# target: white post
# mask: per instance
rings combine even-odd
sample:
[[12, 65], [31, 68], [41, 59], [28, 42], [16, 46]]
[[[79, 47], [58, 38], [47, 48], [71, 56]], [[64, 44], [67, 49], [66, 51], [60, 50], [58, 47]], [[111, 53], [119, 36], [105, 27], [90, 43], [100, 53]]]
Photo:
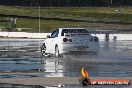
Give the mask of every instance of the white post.
[[[38, 6], [39, 8], [39, 34], [40, 32], [40, 5]], [[39, 42], [39, 52], [41, 50], [40, 45], [40, 39]]]
[[40, 32], [40, 4], [39, 6], [39, 34]]

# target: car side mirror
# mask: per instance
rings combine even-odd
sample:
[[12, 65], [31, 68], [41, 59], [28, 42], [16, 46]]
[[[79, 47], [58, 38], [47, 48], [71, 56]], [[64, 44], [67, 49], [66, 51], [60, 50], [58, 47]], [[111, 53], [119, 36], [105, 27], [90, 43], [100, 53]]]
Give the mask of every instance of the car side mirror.
[[51, 38], [51, 36], [49, 35], [47, 35], [47, 38]]

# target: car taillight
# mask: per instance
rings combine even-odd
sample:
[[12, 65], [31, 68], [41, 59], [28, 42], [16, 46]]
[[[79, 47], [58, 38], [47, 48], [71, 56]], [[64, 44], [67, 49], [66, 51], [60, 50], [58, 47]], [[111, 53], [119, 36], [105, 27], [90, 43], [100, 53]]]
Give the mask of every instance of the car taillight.
[[66, 42], [69, 40], [66, 38], [64, 38], [63, 41]]

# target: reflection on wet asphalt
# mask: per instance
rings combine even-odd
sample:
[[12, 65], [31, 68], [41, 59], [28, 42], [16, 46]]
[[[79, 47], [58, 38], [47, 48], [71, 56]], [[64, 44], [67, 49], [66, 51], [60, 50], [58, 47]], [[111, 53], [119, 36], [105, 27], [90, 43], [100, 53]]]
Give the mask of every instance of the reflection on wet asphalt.
[[41, 69], [43, 69], [42, 65], [40, 60], [42, 59], [36, 59], [38, 58], [31, 59], [31, 60], [27, 58], [28, 59], [21, 59], [15, 58], [17, 59], [11, 59], [13, 58], [7, 59], [5, 61], [5, 58], [3, 59], [0, 58], [0, 72], [17, 72], [22, 71], [20, 72], [29, 71], [33, 71], [31, 72], [39, 70], [38, 71]]
[[[0, 78], [15, 78], [34, 77], [62, 77], [64, 76], [77, 77], [81, 76], [80, 69], [83, 67], [88, 70], [90, 76], [93, 77], [123, 77], [132, 76], [132, 54], [131, 56], [132, 50], [132, 41], [114, 41], [107, 42], [101, 41], [100, 43], [101, 49], [100, 47], [100, 52], [96, 55], [75, 55], [77, 56], [71, 55], [66, 55], [66, 58], [62, 58], [56, 59], [55, 57], [51, 57], [46, 59], [42, 57], [40, 52], [39, 50], [44, 40], [26, 39], [0, 39], [0, 73], [6, 73], [4, 74], [0, 74]], [[68, 85], [65, 87], [70, 88], [80, 88], [80, 86], [78, 85]], [[4, 83], [2, 87], [0, 84], [0, 88], [11, 88], [12, 84], [8, 87], [4, 87]], [[109, 87], [107, 86], [107, 88], [126, 88], [128, 87]], [[90, 86], [90, 88], [106, 88], [106, 87], [99, 87], [93, 86], [95, 87]], [[34, 74], [22, 74], [24, 73], [36, 73]], [[7, 72], [10, 73], [16, 73], [16, 74], [6, 74]], [[23, 88], [35, 88], [33, 87], [26, 87], [26, 86]], [[19, 72], [21, 72], [21, 74], [17, 74]], [[52, 88], [50, 87], [45, 87], [48, 88]], [[54, 88], [58, 88], [56, 87], [51, 87]], [[13, 88], [17, 88], [19, 87], [15, 87]]]

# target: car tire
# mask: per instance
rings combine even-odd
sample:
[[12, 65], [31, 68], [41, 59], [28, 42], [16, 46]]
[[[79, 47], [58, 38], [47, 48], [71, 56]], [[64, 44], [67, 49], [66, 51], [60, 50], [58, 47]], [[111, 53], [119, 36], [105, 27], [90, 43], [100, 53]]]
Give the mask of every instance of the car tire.
[[44, 44], [41, 48], [41, 52], [43, 56], [44, 56], [48, 55], [46, 53], [46, 46]]
[[55, 48], [55, 55], [58, 59], [59, 57], [59, 50], [57, 45]]

